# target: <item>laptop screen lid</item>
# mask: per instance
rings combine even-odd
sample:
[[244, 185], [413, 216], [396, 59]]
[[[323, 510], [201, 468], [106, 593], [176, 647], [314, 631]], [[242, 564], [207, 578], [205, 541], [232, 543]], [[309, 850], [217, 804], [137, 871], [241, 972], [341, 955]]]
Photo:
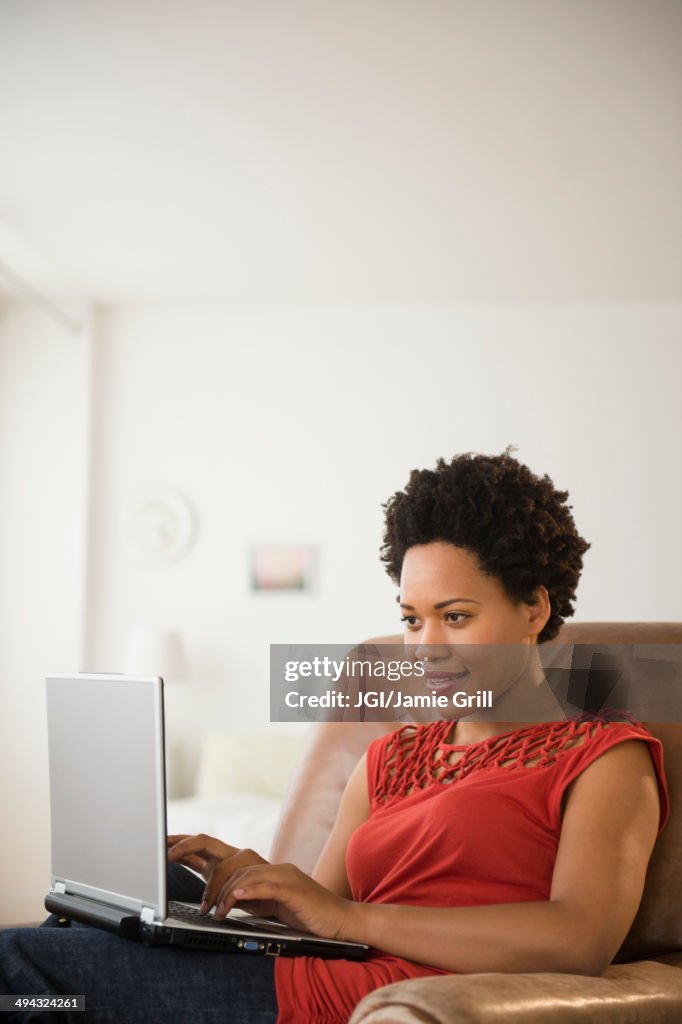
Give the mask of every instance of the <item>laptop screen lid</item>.
[[51, 878], [52, 890], [87, 897], [158, 920], [166, 917], [166, 836], [163, 715], [163, 684], [161, 678], [98, 674], [50, 675], [46, 678], [50, 786], [52, 859]]

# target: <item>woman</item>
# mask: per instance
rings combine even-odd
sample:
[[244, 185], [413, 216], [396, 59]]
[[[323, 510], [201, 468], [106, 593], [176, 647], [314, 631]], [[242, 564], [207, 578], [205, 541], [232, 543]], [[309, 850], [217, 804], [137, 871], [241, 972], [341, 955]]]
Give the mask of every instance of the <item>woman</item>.
[[[170, 949], [145, 949], [88, 927], [10, 931], [0, 937], [4, 991], [84, 992], [98, 1019], [155, 1020], [233, 1020], [243, 1024], [343, 1024], [364, 994], [396, 980], [444, 973], [554, 971], [600, 975], [618, 950], [636, 913], [654, 841], [668, 814], [660, 743], [637, 723], [561, 719], [551, 712], [529, 722], [471, 716], [405, 727], [373, 742], [349, 779], [333, 829], [311, 877], [291, 865], [270, 864], [252, 851], [240, 851], [208, 836], [168, 837], [174, 898], [198, 900], [220, 920], [236, 905], [321, 935], [367, 943], [373, 953], [363, 962], [229, 957]], [[383, 561], [399, 588], [406, 642], [414, 658], [425, 662], [429, 689], [442, 694], [483, 685], [493, 689], [497, 706], [509, 706], [509, 695], [532, 696], [544, 681], [536, 645], [553, 637], [570, 614], [587, 544], [578, 534], [564, 493], [520, 464], [507, 451], [498, 457], [464, 454], [431, 470], [414, 471], [405, 490], [387, 501]], [[494, 658], [496, 650], [514, 651], [513, 664]], [[206, 886], [178, 864], [200, 871]]]

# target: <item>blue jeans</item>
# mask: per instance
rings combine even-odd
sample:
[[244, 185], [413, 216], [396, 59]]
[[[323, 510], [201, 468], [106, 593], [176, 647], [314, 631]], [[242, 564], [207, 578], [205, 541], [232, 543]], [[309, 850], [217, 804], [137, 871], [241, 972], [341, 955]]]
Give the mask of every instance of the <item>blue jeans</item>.
[[[69, 927], [58, 927], [58, 918], [51, 914], [41, 927], [0, 930], [0, 994], [85, 994], [85, 1012], [0, 1013], [0, 1024], [6, 1021], [48, 1024], [144, 1024], [275, 1024], [278, 1012], [274, 981], [274, 958], [189, 950], [173, 947], [150, 947], [74, 921]], [[168, 865], [168, 898], [199, 903], [205, 883], [180, 865]]]

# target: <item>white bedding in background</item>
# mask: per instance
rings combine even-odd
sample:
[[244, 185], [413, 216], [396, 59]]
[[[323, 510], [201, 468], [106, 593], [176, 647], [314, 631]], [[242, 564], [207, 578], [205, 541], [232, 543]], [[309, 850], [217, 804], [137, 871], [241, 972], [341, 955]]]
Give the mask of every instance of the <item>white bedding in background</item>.
[[252, 849], [267, 859], [281, 808], [281, 800], [248, 793], [224, 793], [217, 796], [195, 796], [190, 798], [169, 800], [167, 810], [167, 829], [169, 834], [185, 833], [194, 834], [202, 833], [210, 835], [236, 847]]

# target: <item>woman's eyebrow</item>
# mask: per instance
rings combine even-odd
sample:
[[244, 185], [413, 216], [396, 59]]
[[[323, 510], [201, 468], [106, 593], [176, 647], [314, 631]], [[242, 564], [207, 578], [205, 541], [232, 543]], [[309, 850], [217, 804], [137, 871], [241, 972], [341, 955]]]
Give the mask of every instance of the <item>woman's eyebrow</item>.
[[[481, 602], [471, 598], [458, 597], [458, 598], [449, 599], [438, 603], [432, 606], [436, 611], [451, 604], [460, 602], [469, 603], [481, 604]], [[400, 602], [400, 607], [410, 610], [414, 610], [414, 607], [408, 604]]]

